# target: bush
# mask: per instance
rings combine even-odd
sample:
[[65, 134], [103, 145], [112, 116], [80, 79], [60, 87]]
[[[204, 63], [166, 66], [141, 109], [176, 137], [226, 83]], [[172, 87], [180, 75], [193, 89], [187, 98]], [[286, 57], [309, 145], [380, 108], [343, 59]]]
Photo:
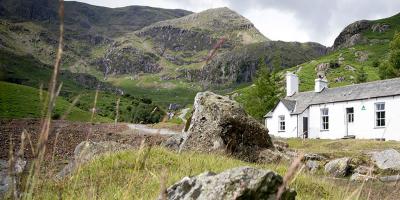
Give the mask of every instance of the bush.
[[51, 118], [54, 120], [59, 120], [61, 117], [62, 116], [58, 113], [54, 113]]

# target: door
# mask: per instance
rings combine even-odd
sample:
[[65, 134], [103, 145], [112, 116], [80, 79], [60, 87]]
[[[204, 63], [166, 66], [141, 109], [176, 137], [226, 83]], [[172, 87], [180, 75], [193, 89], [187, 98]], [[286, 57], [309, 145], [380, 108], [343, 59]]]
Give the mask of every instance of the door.
[[303, 117], [303, 138], [308, 138], [308, 117]]
[[350, 108], [346, 108], [346, 135], [344, 136], [348, 136], [354, 134], [353, 132], [354, 116], [354, 107], [348, 107]]

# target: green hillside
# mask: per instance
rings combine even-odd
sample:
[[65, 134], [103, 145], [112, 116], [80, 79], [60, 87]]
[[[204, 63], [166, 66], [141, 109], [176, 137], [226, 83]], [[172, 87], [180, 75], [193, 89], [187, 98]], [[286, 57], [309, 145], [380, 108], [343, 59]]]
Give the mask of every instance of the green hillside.
[[[44, 105], [40, 97], [40, 90], [31, 87], [9, 83], [0, 81], [0, 118], [38, 118], [42, 117], [42, 109]], [[87, 111], [84, 111], [76, 107], [72, 107], [71, 112], [67, 115], [66, 119], [74, 121], [90, 121], [91, 117], [91, 113]], [[53, 116], [57, 115], [62, 116], [68, 110], [71, 105], [70, 103], [61, 97], [58, 97], [57, 100]], [[94, 121], [101, 122], [110, 122], [113, 120], [104, 117], [96, 116]], [[48, 92], [43, 92], [42, 100], [44, 99]]]
[[[361, 38], [354, 46], [338, 48], [329, 54], [294, 67], [289, 70], [297, 73], [300, 79], [300, 91], [306, 91], [314, 89], [314, 81], [317, 72], [316, 69], [319, 64], [324, 63], [336, 63], [340, 66], [330, 67], [327, 71], [326, 76], [329, 82], [329, 87], [337, 87], [357, 83], [356, 78], [358, 71], [363, 67], [368, 76], [367, 81], [380, 80], [378, 65], [385, 58], [389, 48], [389, 44], [395, 33], [400, 30], [400, 14], [384, 19], [372, 21], [367, 21], [368, 25], [365, 29], [354, 32], [353, 35], [360, 34]], [[389, 29], [378, 31], [373, 29], [378, 26], [389, 25]], [[349, 25], [342, 33], [347, 31], [351, 25]]]

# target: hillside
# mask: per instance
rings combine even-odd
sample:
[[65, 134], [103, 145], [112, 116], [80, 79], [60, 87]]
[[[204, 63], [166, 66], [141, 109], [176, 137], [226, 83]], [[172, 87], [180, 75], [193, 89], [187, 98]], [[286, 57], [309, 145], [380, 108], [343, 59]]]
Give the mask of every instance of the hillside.
[[[31, 87], [8, 83], [0, 81], [0, 118], [12, 119], [19, 118], [39, 118], [43, 116], [42, 111], [44, 104], [44, 99], [46, 98], [47, 92], [43, 92], [42, 97], [40, 90]], [[67, 120], [78, 121], [87, 121], [87, 122], [91, 120], [91, 114], [89, 111], [85, 111], [73, 106], [67, 101], [61, 97], [58, 97], [54, 113], [52, 118], [58, 119], [65, 114], [71, 106], [71, 111], [66, 117]], [[113, 119], [102, 117], [96, 115], [93, 121], [104, 122], [111, 122]]]
[[[339, 35], [335, 40], [334, 44], [331, 48], [331, 53], [325, 56], [310, 61], [297, 66], [290, 70], [296, 71], [300, 78], [300, 90], [305, 91], [312, 90], [314, 86], [314, 80], [318, 71], [319, 73], [326, 74], [330, 87], [337, 87], [356, 83], [357, 72], [363, 67], [368, 75], [367, 81], [379, 80], [378, 68], [379, 62], [384, 59], [388, 51], [390, 42], [393, 38], [395, 32], [400, 30], [400, 13], [391, 17], [383, 19], [371, 21], [363, 20], [355, 22], [347, 26]], [[328, 67], [323, 67], [323, 63], [334, 63]]]

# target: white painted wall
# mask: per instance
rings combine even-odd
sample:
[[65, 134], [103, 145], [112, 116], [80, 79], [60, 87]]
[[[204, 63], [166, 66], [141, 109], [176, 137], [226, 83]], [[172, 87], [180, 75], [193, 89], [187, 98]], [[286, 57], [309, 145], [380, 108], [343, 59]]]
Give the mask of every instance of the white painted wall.
[[[324, 104], [325, 105], [314, 105], [309, 107], [309, 128], [310, 138], [333, 139], [341, 138], [346, 135], [346, 108], [350, 107], [354, 107], [354, 123], [349, 124], [349, 135], [354, 135], [359, 139], [367, 139], [384, 138], [387, 140], [400, 140], [400, 96], [394, 97], [375, 98], [366, 100]], [[385, 102], [386, 120], [386, 127], [382, 128], [375, 127], [375, 103], [379, 102]], [[321, 108], [329, 108], [329, 131], [321, 131]], [[361, 110], [363, 106], [365, 106], [365, 110]]]
[[298, 76], [290, 72], [287, 72], [286, 75], [286, 96], [291, 96], [299, 92], [299, 80]]
[[[287, 108], [286, 108], [282, 102], [279, 102], [273, 113], [273, 116], [270, 118], [266, 118], [265, 123], [266, 126], [269, 131], [269, 134], [279, 137], [283, 137], [287, 138], [292, 137], [297, 137], [297, 116], [295, 115], [290, 115], [290, 113]], [[284, 114], [285, 118], [286, 127], [285, 131], [279, 131], [279, 116]]]

